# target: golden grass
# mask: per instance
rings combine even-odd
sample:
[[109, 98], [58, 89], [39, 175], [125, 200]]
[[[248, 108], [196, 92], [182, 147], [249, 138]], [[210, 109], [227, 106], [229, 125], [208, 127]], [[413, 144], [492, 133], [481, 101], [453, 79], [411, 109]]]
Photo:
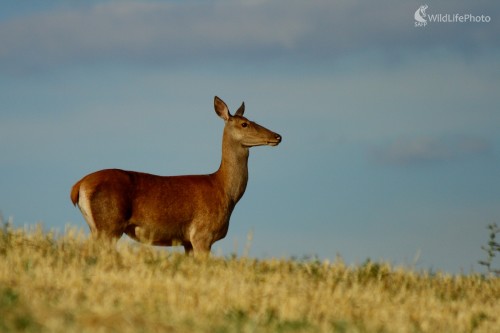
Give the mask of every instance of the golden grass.
[[334, 263], [313, 261], [259, 260], [244, 258], [227, 259], [214, 257], [202, 260], [145, 246], [121, 242], [114, 248], [101, 246], [90, 241], [80, 232], [69, 229], [63, 234], [45, 233], [39, 228], [29, 231], [4, 227], [0, 232], [0, 332], [291, 332], [500, 332], [500, 278], [475, 275], [462, 275], [454, 276], [438, 273], [433, 274], [392, 267], [388, 264], [368, 263], [358, 267], [348, 267], [340, 261]]

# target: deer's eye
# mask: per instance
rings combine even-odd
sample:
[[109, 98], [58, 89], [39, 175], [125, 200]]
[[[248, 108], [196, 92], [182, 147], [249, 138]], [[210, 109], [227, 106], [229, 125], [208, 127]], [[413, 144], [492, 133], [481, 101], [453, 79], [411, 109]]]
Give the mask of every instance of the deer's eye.
[[248, 126], [248, 125], [249, 124], [245, 122], [240, 125], [245, 128]]

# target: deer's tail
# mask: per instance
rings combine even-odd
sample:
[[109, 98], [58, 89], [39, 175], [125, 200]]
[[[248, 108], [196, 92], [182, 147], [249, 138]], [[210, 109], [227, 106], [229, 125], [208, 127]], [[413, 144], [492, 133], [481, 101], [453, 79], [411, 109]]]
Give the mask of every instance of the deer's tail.
[[79, 197], [80, 185], [81, 187], [82, 179], [72, 186], [70, 197], [73, 204], [75, 205], [78, 203]]

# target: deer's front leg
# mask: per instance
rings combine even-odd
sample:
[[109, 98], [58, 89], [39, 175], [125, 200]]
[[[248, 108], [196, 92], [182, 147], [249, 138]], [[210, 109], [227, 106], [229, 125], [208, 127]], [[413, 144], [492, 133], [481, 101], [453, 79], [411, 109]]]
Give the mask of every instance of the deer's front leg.
[[192, 255], [193, 253], [193, 245], [191, 243], [187, 242], [188, 243], [183, 243], [184, 248], [185, 250], [185, 254], [188, 255]]

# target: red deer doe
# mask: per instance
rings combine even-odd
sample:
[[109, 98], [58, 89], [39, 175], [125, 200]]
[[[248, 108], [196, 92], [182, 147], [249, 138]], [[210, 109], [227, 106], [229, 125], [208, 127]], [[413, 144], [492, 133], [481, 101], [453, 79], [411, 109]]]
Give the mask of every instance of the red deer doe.
[[245, 107], [243, 103], [234, 116], [230, 114], [227, 105], [219, 98], [215, 96], [214, 103], [215, 112], [225, 121], [222, 142], [222, 159], [219, 169], [214, 173], [206, 175], [160, 176], [144, 173], [114, 169], [101, 170], [84, 177], [73, 186], [71, 192], [71, 201], [78, 206], [91, 231], [93, 237], [114, 241], [118, 240], [124, 233], [140, 242], [164, 246], [183, 245], [186, 253], [208, 254], [213, 243], [225, 237], [227, 233], [231, 214], [235, 206], [243, 195], [248, 181], [248, 160], [250, 147], [262, 145], [277, 146], [281, 141], [281, 136], [243, 117]]

